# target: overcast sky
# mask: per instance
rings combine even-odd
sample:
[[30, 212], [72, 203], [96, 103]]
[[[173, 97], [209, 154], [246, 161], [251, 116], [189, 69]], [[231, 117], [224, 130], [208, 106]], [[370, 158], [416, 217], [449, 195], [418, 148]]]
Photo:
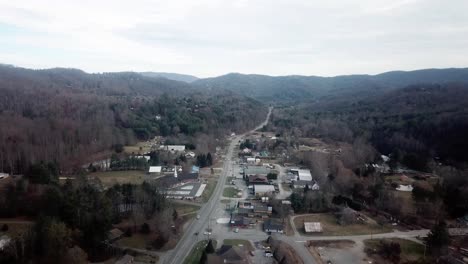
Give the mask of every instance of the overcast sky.
[[424, 68], [468, 67], [468, 0], [341, 0], [337, 1], [289, 0], [282, 1], [208, 0], [176, 0], [160, 1], [138, 0], [127, 1], [109, 0], [82, 0], [78, 1], [56, 0], [0, 0], [0, 62], [32, 68], [68, 67], [79, 68], [89, 72], [118, 71], [160, 71], [184, 73], [205, 77], [234, 72], [280, 75], [298, 74], [327, 76], [358, 73], [378, 73], [391, 70], [408, 70]]

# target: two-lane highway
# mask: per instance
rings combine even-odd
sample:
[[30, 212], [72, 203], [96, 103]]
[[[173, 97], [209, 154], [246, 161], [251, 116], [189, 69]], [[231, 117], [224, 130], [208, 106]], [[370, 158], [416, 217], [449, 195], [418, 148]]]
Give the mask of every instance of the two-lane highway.
[[[204, 205], [202, 207], [199, 212], [200, 218], [195, 220], [190, 223], [176, 247], [172, 250], [167, 252], [161, 259], [161, 263], [174, 264], [178, 264], [182, 263], [191, 250], [198, 238], [194, 234], [198, 232], [200, 236], [204, 236], [203, 234], [208, 227], [215, 209], [222, 195], [226, 179], [231, 172], [232, 168], [232, 159], [235, 147], [238, 142], [243, 139], [247, 133], [233, 137], [230, 142], [225, 157], [223, 168], [214, 191], [208, 202]], [[268, 124], [269, 119], [272, 111], [272, 107], [270, 107], [266, 119], [251, 132], [259, 129]]]

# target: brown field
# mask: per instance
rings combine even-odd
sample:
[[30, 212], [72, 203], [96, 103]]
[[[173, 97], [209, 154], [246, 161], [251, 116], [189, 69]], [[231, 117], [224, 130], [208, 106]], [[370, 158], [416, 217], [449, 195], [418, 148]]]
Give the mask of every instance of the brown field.
[[130, 154], [140, 154], [140, 155], [144, 153], [150, 152], [151, 149], [149, 143], [145, 142], [139, 142], [135, 145], [131, 146], [124, 146], [124, 152]]
[[130, 170], [128, 171], [117, 171], [97, 172], [91, 173], [90, 176], [94, 176], [98, 178], [102, 183], [103, 185], [108, 187], [112, 186], [116, 184], [125, 184], [123, 183], [139, 184], [143, 183], [145, 174], [145, 172], [136, 170]]
[[[301, 233], [301, 234], [314, 236], [319, 235], [326, 235], [330, 236], [339, 235], [345, 236], [346, 235], [363, 235], [368, 234], [385, 233], [393, 231], [391, 228], [384, 226], [383, 227], [379, 225], [373, 221], [370, 223], [343, 225], [338, 224], [335, 216], [331, 214], [312, 214], [310, 215], [299, 216], [294, 219], [294, 224], [296, 227], [297, 231]], [[304, 230], [303, 223], [306, 222], [321, 222], [323, 233], [314, 233], [306, 234]]]

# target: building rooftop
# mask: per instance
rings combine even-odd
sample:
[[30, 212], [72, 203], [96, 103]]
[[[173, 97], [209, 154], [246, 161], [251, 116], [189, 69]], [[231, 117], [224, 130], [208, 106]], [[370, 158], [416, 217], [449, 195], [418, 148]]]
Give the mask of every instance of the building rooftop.
[[162, 169], [162, 166], [150, 166], [149, 169], [149, 173], [160, 173]]
[[315, 232], [315, 233], [319, 232], [323, 232], [322, 231], [321, 223], [319, 222], [304, 222], [304, 228], [306, 233], [310, 233]]
[[244, 174], [248, 176], [249, 175], [266, 175], [271, 172], [271, 170], [265, 167], [261, 166], [249, 166], [244, 169]]
[[275, 189], [273, 185], [256, 185], [258, 184], [254, 185], [254, 192], [256, 193], [260, 193], [275, 192]]

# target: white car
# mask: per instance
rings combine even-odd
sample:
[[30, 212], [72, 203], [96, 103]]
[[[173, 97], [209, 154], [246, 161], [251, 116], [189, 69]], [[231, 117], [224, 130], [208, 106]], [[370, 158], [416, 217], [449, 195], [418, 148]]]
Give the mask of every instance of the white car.
[[211, 232], [206, 231], [205, 230], [204, 235], [211, 235]]
[[273, 257], [273, 254], [270, 252], [266, 252], [265, 255], [265, 257]]

